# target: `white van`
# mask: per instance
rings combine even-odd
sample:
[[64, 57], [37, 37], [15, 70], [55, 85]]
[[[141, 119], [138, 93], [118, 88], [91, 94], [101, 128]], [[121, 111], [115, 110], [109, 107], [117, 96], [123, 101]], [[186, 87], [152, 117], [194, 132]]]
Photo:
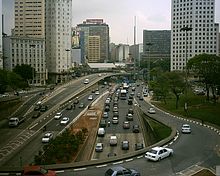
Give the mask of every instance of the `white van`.
[[114, 146], [117, 145], [117, 136], [114, 135], [110, 137], [110, 141], [108, 142], [110, 142], [110, 146]]
[[105, 133], [105, 129], [103, 128], [99, 128], [98, 131], [98, 136], [100, 137], [104, 137]]

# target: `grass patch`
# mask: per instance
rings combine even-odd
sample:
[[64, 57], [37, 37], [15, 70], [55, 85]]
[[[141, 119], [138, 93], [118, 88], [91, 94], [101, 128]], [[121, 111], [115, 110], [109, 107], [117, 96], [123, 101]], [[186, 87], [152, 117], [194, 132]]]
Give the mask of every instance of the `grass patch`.
[[[220, 126], [220, 120], [219, 116], [220, 112], [220, 104], [218, 101], [215, 105], [211, 102], [207, 102], [205, 96], [200, 96], [192, 94], [194, 93], [190, 93], [187, 95], [187, 99], [183, 96], [180, 97], [179, 106], [177, 110], [175, 107], [175, 97], [171, 97], [171, 98], [167, 100], [167, 104], [165, 104], [162, 102], [157, 102], [154, 104], [166, 110], [185, 117], [188, 118], [192, 118], [200, 120], [204, 122], [207, 122]], [[187, 100], [188, 104], [188, 107], [187, 114], [184, 110], [184, 105]]]
[[160, 141], [168, 137], [171, 133], [172, 132], [171, 128], [170, 128], [165, 125], [163, 125], [163, 124], [151, 119], [148, 120], [148, 121], [153, 130], [154, 138], [155, 138], [156, 142]]

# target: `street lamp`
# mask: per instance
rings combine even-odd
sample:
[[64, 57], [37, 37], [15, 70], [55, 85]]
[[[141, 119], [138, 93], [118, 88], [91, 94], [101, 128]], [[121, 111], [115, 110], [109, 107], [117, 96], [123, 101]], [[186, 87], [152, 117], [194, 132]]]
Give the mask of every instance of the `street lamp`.
[[[36, 60], [34, 53], [34, 50], [36, 46], [35, 44], [31, 44], [29, 45], [31, 49], [31, 56], [32, 58], [35, 62], [36, 64]], [[35, 63], [35, 67], [34, 68], [34, 63], [32, 62], [33, 65], [31, 66], [33, 66], [32, 71], [32, 84], [36, 83], [35, 82], [36, 77], [35, 76], [35, 72], [34, 74], [36, 66], [36, 65]]]
[[193, 28], [186, 26], [182, 28], [181, 27], [180, 31], [185, 31], [185, 71], [186, 81], [185, 79], [186, 83], [186, 92], [185, 90], [186, 94], [186, 101], [184, 105], [184, 109], [187, 114], [188, 111], [187, 97], [188, 81], [187, 67], [188, 57], [187, 58], [188, 51], [188, 44], [187, 46], [188, 42], [187, 43], [188, 39], [188, 33], [190, 30], [191, 32]]
[[182, 28], [181, 27], [180, 31], [185, 31], [186, 35], [185, 33], [185, 66], [186, 68], [188, 57], [187, 59], [188, 45], [187, 47], [188, 42], [187, 44], [188, 38], [188, 31], [192, 31], [193, 28], [186, 26]]
[[150, 81], [150, 46], [154, 45], [151, 43], [146, 43], [146, 44], [148, 47], [148, 53], [149, 57], [148, 58], [148, 85]]
[[70, 49], [65, 49], [65, 50], [67, 53], [67, 64], [66, 62], [67, 66], [67, 71], [66, 69], [67, 73], [67, 81], [69, 78], [69, 69], [68, 71], [69, 67], [69, 63], [68, 52], [70, 52]]

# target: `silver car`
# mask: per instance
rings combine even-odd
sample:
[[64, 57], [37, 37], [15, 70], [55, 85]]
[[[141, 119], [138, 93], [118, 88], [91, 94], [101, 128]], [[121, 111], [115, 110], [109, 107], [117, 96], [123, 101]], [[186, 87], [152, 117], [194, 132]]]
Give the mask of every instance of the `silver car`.
[[105, 176], [116, 176], [120, 175], [133, 176], [140, 176], [140, 173], [137, 171], [133, 169], [123, 168], [125, 167], [120, 166], [116, 166], [114, 167], [113, 167], [109, 169], [105, 172]]

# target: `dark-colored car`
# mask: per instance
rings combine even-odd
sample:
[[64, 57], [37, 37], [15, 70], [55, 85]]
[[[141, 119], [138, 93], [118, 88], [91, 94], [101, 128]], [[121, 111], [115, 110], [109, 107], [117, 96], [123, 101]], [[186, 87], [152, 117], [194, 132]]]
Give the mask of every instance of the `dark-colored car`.
[[47, 105], [42, 105], [40, 109], [41, 112], [43, 112], [47, 111], [48, 107]]
[[135, 133], [139, 133], [140, 132], [139, 125], [135, 124], [137, 125], [133, 125], [133, 132]]
[[33, 118], [38, 118], [41, 114], [41, 113], [37, 111], [36, 113], [35, 111], [32, 117]]
[[71, 104], [67, 106], [66, 109], [67, 110], [71, 110], [73, 107], [73, 105]]
[[122, 141], [122, 145], [121, 146], [122, 150], [129, 150], [129, 141], [125, 140], [126, 141]]
[[144, 148], [144, 147], [143, 143], [136, 143], [135, 146], [135, 150], [139, 150]]
[[116, 166], [114, 167], [113, 167], [109, 169], [105, 172], [105, 176], [117, 176], [119, 175], [124, 176], [122, 175], [131, 176], [140, 176], [140, 173], [137, 171], [133, 169], [123, 168], [125, 167], [120, 166]]

